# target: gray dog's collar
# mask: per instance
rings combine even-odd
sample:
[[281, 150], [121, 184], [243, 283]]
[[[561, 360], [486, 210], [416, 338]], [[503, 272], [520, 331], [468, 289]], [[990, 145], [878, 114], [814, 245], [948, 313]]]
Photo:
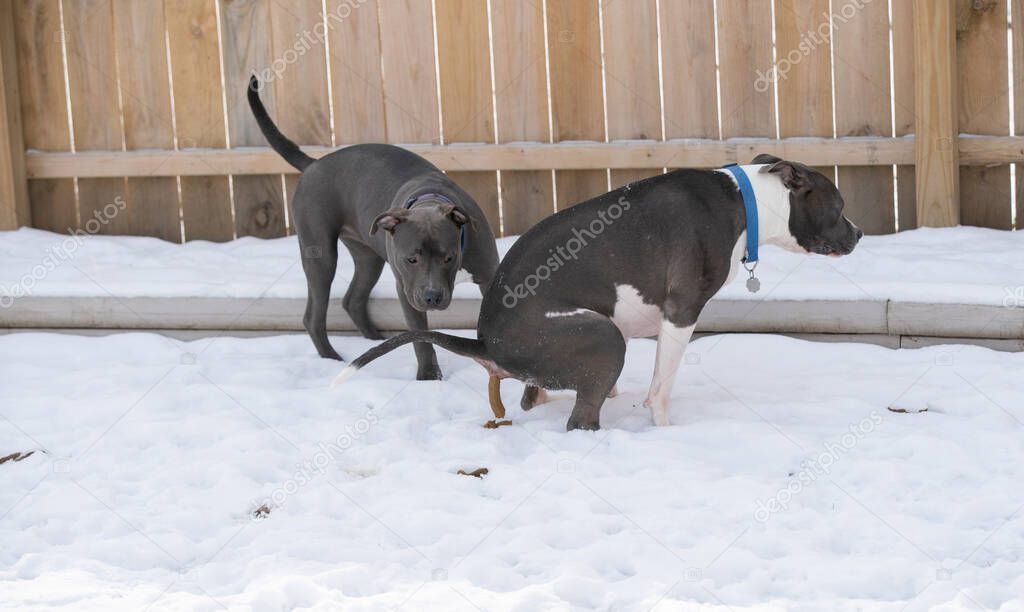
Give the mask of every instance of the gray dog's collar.
[[[455, 206], [455, 203], [448, 197], [438, 193], [423, 193], [418, 195], [409, 197], [404, 206], [405, 209], [410, 209], [418, 203], [422, 201], [431, 200], [443, 202]], [[464, 252], [465, 248], [465, 227], [461, 225], [460, 229], [459, 244], [460, 252]]]
[[418, 203], [427, 200], [435, 200], [450, 204], [455, 205], [451, 199], [441, 194], [435, 193], [423, 193], [418, 195], [412, 196], [407, 200], [404, 206], [405, 209], [410, 209]]

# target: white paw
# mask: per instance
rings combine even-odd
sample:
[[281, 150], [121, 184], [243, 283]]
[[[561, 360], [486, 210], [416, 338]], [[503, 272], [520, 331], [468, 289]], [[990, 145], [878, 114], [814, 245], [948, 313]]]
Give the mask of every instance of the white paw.
[[652, 420], [656, 426], [667, 426], [671, 425], [668, 415], [668, 409], [667, 402], [661, 402], [656, 399], [647, 398], [644, 403], [651, 411]]

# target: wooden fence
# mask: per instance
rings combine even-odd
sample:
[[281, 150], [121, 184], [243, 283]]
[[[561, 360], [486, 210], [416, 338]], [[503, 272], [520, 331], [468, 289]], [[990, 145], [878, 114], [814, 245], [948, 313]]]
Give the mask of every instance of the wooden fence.
[[264, 100], [283, 131], [316, 155], [346, 144], [376, 141], [404, 144], [434, 161], [470, 192], [504, 235], [520, 233], [548, 213], [627, 182], [679, 166], [714, 166], [768, 152], [816, 165], [837, 178], [852, 218], [871, 234], [928, 225], [968, 224], [1010, 229], [1023, 182], [1014, 165], [1024, 153], [1024, 34], [1014, 37], [1011, 24], [1024, 23], [1023, 0], [0, 0], [0, 229], [29, 224], [38, 228], [223, 241], [242, 236], [278, 237], [289, 232], [287, 202], [298, 177], [266, 147], [245, 103], [245, 81], [254, 70], [265, 81]]

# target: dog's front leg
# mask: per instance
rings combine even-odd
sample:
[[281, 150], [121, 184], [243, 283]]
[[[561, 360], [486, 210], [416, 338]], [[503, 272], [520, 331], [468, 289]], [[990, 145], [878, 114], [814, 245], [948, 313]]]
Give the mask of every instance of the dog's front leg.
[[[440, 380], [442, 375], [433, 346], [428, 343], [417, 342], [413, 344], [418, 363], [417, 380]], [[403, 288], [399, 286], [398, 296], [407, 325], [410, 330], [428, 330], [428, 322], [426, 313], [417, 310], [407, 301]]]
[[658, 336], [655, 369], [650, 389], [645, 404], [651, 411], [653, 422], [659, 426], [665, 426], [670, 424], [668, 415], [669, 409], [668, 405], [679, 364], [694, 330], [694, 325], [679, 327], [666, 319], [662, 321]]

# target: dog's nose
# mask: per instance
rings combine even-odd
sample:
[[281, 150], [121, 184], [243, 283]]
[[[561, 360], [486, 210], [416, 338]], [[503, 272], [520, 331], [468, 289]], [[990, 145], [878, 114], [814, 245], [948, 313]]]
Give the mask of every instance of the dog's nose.
[[441, 305], [443, 297], [443, 293], [441, 290], [433, 289], [425, 289], [423, 292], [423, 299], [427, 306], [437, 306]]
[[856, 231], [856, 236], [859, 241], [863, 236], [864, 235], [862, 230], [859, 228], [857, 228]]

